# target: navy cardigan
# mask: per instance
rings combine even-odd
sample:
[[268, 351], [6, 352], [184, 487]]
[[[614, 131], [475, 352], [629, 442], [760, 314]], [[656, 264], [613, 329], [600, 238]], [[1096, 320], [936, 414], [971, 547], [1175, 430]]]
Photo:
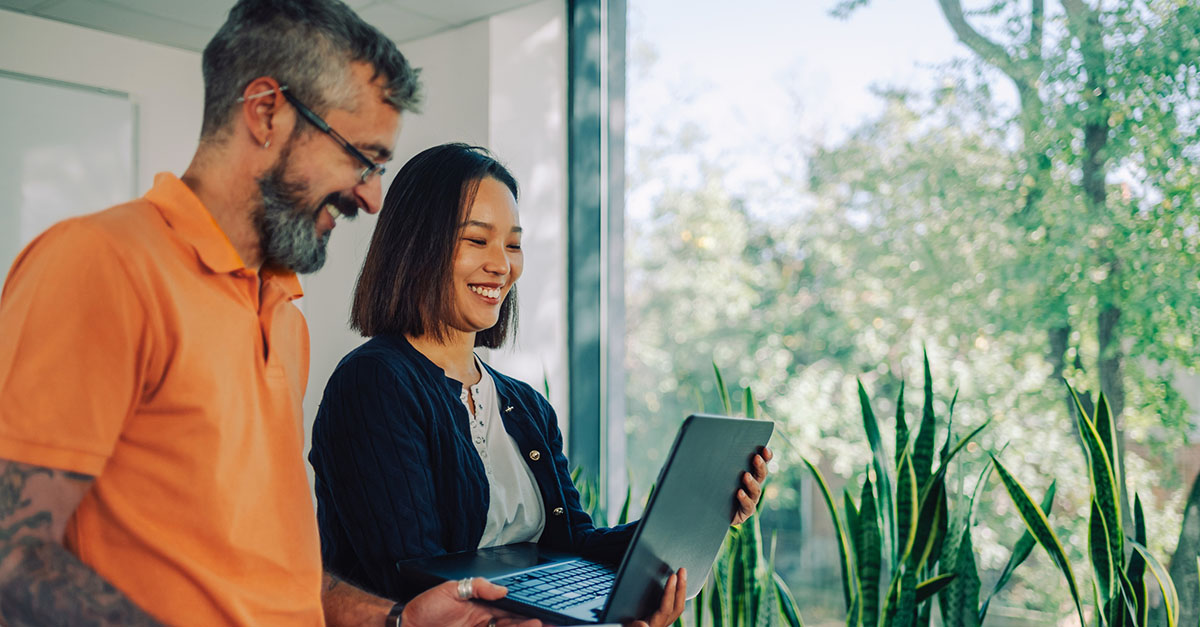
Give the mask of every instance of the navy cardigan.
[[[489, 505], [489, 490], [484, 468], [469, 434], [468, 413], [460, 399], [461, 385], [399, 336], [379, 336], [364, 343], [342, 359], [326, 386], [314, 425], [310, 461], [314, 469], [322, 555], [326, 570], [381, 596], [400, 599], [416, 592], [399, 577], [395, 561], [475, 549], [482, 537]], [[631, 539], [634, 524], [598, 529], [583, 509], [571, 479], [555, 414], [548, 402], [528, 385], [489, 368], [499, 396], [502, 421], [532, 472], [544, 502], [546, 524], [538, 544], [549, 549], [572, 551], [598, 560], [618, 560]]]

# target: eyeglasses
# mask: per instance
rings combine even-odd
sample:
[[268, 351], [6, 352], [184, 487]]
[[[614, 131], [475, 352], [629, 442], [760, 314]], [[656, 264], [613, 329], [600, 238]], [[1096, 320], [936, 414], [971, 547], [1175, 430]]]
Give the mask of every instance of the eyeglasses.
[[[373, 161], [336, 131], [318, 115], [289, 93], [287, 86], [280, 86], [279, 91], [288, 102], [310, 123], [318, 129], [326, 134], [342, 147], [345, 151], [362, 163], [364, 167], [359, 174], [360, 182], [365, 183], [374, 176], [382, 176], [386, 167]], [[265, 96], [275, 91], [271, 90], [238, 99], [240, 102]]]

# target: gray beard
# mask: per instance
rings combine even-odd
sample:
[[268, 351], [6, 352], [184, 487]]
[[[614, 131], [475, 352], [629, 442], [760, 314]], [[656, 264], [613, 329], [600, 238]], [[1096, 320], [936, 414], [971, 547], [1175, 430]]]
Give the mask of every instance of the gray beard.
[[316, 229], [317, 215], [324, 203], [312, 208], [304, 207], [308, 186], [303, 181], [288, 181], [284, 170], [290, 151], [284, 150], [277, 164], [257, 180], [261, 197], [255, 220], [264, 258], [264, 266], [286, 269], [301, 274], [316, 272], [325, 264], [326, 249], [330, 233], [318, 235]]

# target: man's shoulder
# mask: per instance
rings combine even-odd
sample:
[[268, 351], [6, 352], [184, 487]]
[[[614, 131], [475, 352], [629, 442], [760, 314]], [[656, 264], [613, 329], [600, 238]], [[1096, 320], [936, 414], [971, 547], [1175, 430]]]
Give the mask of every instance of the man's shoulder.
[[148, 243], [163, 241], [162, 234], [170, 229], [156, 206], [144, 198], [139, 198], [90, 214], [74, 219], [115, 241], [124, 242], [142, 241]]
[[96, 253], [98, 248], [120, 256], [135, 255], [147, 246], [163, 242], [162, 232], [165, 225], [156, 208], [144, 199], [136, 199], [104, 210], [67, 219], [54, 224], [31, 243], [29, 250], [53, 248], [56, 254], [81, 254]]

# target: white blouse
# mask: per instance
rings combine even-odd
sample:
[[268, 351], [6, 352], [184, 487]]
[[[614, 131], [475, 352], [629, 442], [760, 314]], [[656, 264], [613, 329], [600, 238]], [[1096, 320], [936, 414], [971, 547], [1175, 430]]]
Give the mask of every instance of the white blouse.
[[482, 375], [480, 381], [473, 386], [463, 386], [460, 398], [469, 411], [471, 437], [483, 464], [490, 489], [490, 499], [485, 528], [478, 548], [539, 540], [545, 525], [544, 504], [531, 471], [523, 460], [516, 442], [505, 430], [501, 417], [500, 401], [493, 379], [477, 356], [475, 362]]

